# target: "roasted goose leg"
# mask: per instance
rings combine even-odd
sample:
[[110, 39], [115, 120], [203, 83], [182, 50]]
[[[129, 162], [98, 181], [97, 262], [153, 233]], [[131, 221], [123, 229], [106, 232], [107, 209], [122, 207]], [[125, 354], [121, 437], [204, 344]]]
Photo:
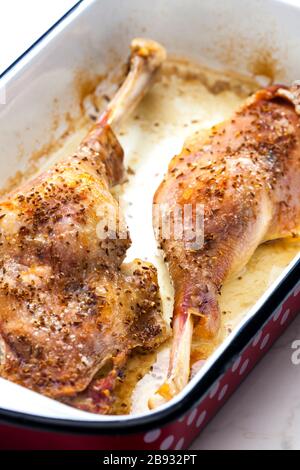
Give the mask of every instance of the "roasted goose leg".
[[139, 39], [133, 41], [129, 75], [108, 108], [82, 143], [75, 154], [58, 163], [47, 171], [9, 195], [0, 202], [0, 375], [43, 394], [88, 411], [106, 413], [111, 410], [113, 390], [119, 374], [132, 350], [136, 348], [152, 349], [165, 339], [165, 327], [160, 310], [160, 301], [155, 270], [152, 265], [137, 260], [127, 265], [122, 264], [131, 242], [116, 202], [109, 189], [123, 178], [123, 151], [110, 126], [117, 125], [123, 115], [130, 111], [148, 89], [155, 72], [165, 57], [164, 49], [155, 42]]
[[192, 334], [208, 339], [217, 336], [220, 324], [220, 315], [218, 303], [218, 294], [225, 279], [231, 274], [245, 265], [259, 244], [275, 238], [292, 236], [300, 222], [300, 84], [296, 83], [290, 88], [275, 86], [259, 91], [235, 114], [231, 120], [213, 128], [207, 140], [186, 146], [181, 153], [172, 159], [167, 174], [156, 192], [154, 203], [167, 205], [171, 216], [176, 208], [191, 204], [194, 225], [197, 205], [203, 205], [204, 215], [204, 244], [201, 248], [191, 249], [183, 233], [181, 240], [176, 240], [172, 231], [167, 239], [162, 236], [161, 226], [156, 227], [160, 244], [165, 253], [175, 290], [175, 303], [173, 321], [174, 338], [167, 380], [150, 402], [150, 406], [154, 406], [172, 397], [184, 387], [189, 378], [189, 365]]

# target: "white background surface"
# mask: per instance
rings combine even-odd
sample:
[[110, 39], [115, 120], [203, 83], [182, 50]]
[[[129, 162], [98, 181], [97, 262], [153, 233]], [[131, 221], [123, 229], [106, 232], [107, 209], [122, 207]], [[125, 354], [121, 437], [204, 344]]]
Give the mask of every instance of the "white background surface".
[[0, 0], [0, 73], [2, 72], [50, 27], [68, 10], [76, 3], [76, 0]]
[[[298, 317], [263, 360], [256, 368], [194, 443], [192, 449], [300, 449], [300, 366], [293, 365], [291, 361], [292, 350], [291, 345], [293, 341], [300, 338], [300, 317]], [[75, 3], [75, 0], [0, 0], [0, 73], [4, 70]], [[300, 0], [290, 0], [290, 3], [300, 3]]]

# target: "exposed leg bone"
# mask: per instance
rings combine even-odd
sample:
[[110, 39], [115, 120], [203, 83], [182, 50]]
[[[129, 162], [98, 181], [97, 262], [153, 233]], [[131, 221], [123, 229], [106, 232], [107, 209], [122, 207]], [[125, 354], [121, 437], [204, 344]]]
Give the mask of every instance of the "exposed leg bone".
[[[105, 133], [109, 134], [112, 126], [115, 130], [120, 124], [122, 119], [131, 113], [148, 91], [152, 84], [156, 74], [166, 57], [166, 52], [163, 46], [152, 40], [141, 38], [135, 38], [131, 44], [131, 54], [129, 60], [130, 65], [129, 72], [121, 86], [103, 113], [82, 142], [79, 151], [88, 153], [98, 151], [100, 141], [103, 140]], [[121, 182], [123, 175], [123, 167], [122, 162], [115, 152], [110, 155], [104, 154], [104, 163], [110, 184], [116, 184]]]
[[153, 397], [149, 399], [148, 405], [150, 409], [153, 409], [168, 401], [182, 390], [188, 383], [190, 372], [190, 355], [193, 330], [193, 320], [191, 315], [178, 314], [174, 319], [173, 324], [173, 339], [170, 360], [168, 373], [166, 381], [163, 384], [157, 391]]
[[166, 58], [166, 51], [161, 45], [154, 41], [141, 38], [135, 38], [131, 44], [130, 70], [124, 82], [108, 106], [106, 110], [99, 119], [99, 124], [103, 126], [107, 124], [116, 128], [124, 116], [128, 116], [147, 92], [152, 84], [156, 73], [162, 63]]

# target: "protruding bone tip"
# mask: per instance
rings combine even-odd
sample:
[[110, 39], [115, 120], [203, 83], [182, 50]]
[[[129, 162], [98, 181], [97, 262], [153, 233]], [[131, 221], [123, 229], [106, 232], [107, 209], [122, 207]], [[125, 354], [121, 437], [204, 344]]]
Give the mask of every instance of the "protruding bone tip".
[[165, 48], [160, 44], [156, 41], [144, 38], [134, 38], [131, 43], [131, 49], [132, 57], [137, 56], [144, 58], [150, 62], [153, 69], [158, 67], [165, 61], [167, 54]]

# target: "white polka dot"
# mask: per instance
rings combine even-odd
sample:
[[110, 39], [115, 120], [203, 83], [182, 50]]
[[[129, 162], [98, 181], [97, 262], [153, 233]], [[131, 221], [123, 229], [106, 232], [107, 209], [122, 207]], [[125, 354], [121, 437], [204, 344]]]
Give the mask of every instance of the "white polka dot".
[[222, 388], [218, 396], [218, 401], [221, 401], [224, 397], [228, 389], [228, 384], [225, 384]]
[[281, 306], [274, 312], [273, 317], [273, 321], [276, 322], [279, 318], [282, 311], [282, 306]]
[[151, 443], [155, 441], [159, 438], [161, 434], [161, 430], [159, 429], [155, 429], [145, 434], [144, 438], [144, 442], [147, 443]]
[[200, 427], [203, 423], [206, 417], [207, 413], [207, 411], [205, 410], [203, 411], [202, 411], [198, 418], [196, 422], [196, 427], [199, 428], [200, 428]]
[[181, 450], [183, 448], [184, 444], [184, 438], [182, 437], [177, 443], [175, 447], [175, 450]]
[[270, 337], [270, 336], [269, 332], [268, 334], [266, 334], [262, 341], [260, 345], [260, 350], [264, 349], [268, 342]]
[[160, 446], [160, 450], [168, 450], [171, 446], [174, 441], [174, 437], [175, 436], [171, 435], [169, 436], [163, 440], [163, 441]]
[[243, 375], [247, 368], [250, 361], [248, 360], [250, 359], [246, 359], [243, 363], [239, 371], [239, 375]]
[[178, 420], [178, 422], [183, 422], [185, 418], [185, 415], [181, 416]]
[[232, 372], [235, 372], [238, 368], [240, 364], [242, 358], [241, 357], [240, 355], [235, 361], [232, 367]]
[[214, 398], [214, 397], [216, 394], [218, 390], [219, 386], [219, 382], [215, 383], [217, 384], [214, 384], [209, 394], [209, 396], [211, 399]]
[[187, 419], [187, 425], [190, 426], [193, 422], [197, 414], [197, 409], [194, 409], [189, 415]]
[[294, 291], [293, 296], [296, 297], [300, 292], [300, 282], [296, 287]]
[[290, 313], [290, 309], [287, 309], [284, 313], [281, 319], [280, 324], [281, 325], [283, 325], [286, 321]]
[[260, 340], [262, 335], [262, 330], [260, 330], [255, 337], [252, 344], [253, 347], [256, 347]]

